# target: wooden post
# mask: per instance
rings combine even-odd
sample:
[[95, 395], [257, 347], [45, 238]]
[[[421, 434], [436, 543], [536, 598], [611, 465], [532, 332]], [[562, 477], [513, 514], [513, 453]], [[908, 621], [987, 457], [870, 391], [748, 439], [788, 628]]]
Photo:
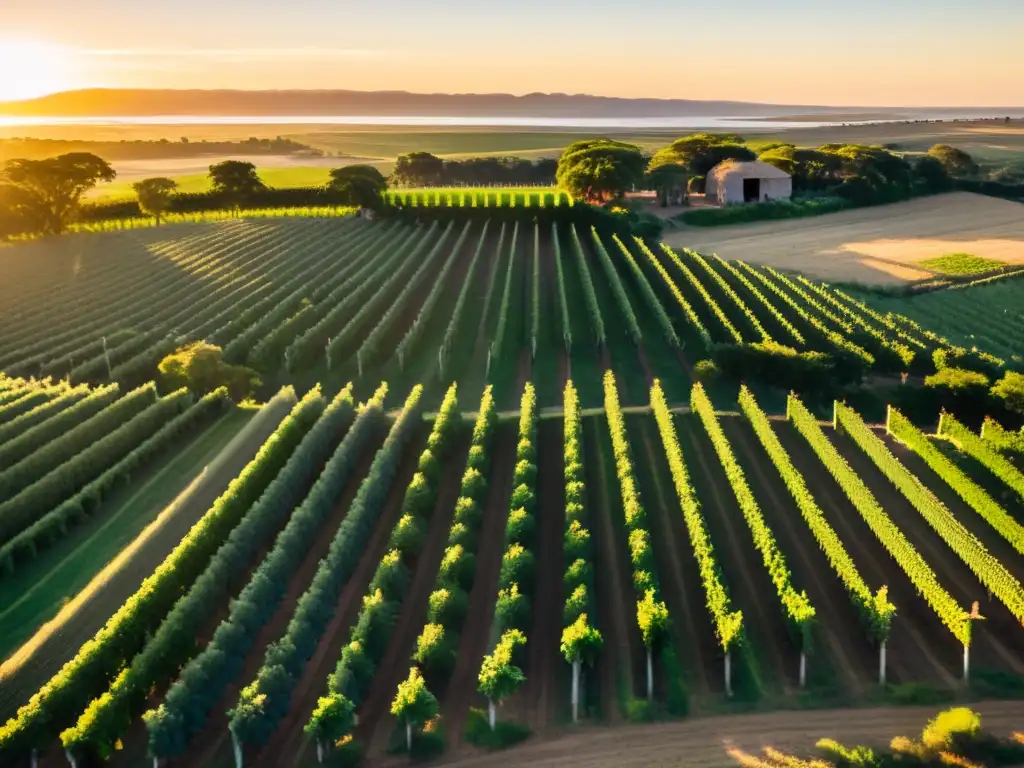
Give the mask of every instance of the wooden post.
[[108, 372], [108, 379], [113, 380], [112, 370], [107, 343], [106, 336], [102, 336], [102, 344], [107, 368]]
[[964, 644], [963, 663], [963, 678], [965, 685], [969, 683], [969, 645]]
[[318, 763], [323, 763], [323, 741], [321, 738], [317, 738], [316, 741], [317, 757]]
[[243, 754], [242, 745], [235, 732], [231, 730], [232, 741], [235, 763], [235, 768], [242, 768], [243, 764]]
[[411, 722], [407, 720], [406, 725], [406, 731], [407, 753], [411, 754], [412, 728]]
[[731, 698], [733, 694], [732, 685], [731, 655], [730, 651], [726, 651], [724, 663], [725, 686], [725, 690], [727, 697]]
[[886, 642], [883, 638], [881, 642], [879, 656], [879, 684], [883, 686], [886, 684], [887, 678], [886, 659], [887, 651]]
[[890, 426], [892, 408], [891, 404], [887, 405], [885, 427], [887, 435], [891, 435]]
[[833, 405], [833, 429], [838, 432], [838, 401], [834, 400]]
[[494, 731], [496, 724], [496, 711], [495, 704], [493, 699], [488, 699], [489, 717], [489, 722], [491, 730]]
[[76, 760], [72, 754], [70, 749], [66, 749], [65, 754], [66, 758], [71, 766], [71, 768], [77, 768]]
[[653, 698], [653, 673], [652, 654], [649, 646], [647, 649], [647, 662], [646, 666], [647, 678], [647, 697], [650, 702]]
[[580, 675], [580, 669], [581, 663], [578, 658], [572, 662], [573, 675], [572, 682], [572, 692], [571, 697], [573, 722], [577, 724], [578, 720], [579, 689]]
[[806, 652], [802, 650], [800, 655], [799, 670], [799, 684], [801, 688], [806, 688]]

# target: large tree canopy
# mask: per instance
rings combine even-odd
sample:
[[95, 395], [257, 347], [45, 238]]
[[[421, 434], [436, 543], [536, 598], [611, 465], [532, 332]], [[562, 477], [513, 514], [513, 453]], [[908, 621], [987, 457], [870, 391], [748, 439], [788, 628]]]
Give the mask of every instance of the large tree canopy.
[[683, 137], [657, 152], [650, 161], [650, 171], [660, 166], [668, 164], [677, 164], [683, 166], [691, 175], [704, 176], [714, 167], [725, 160], [751, 161], [756, 159], [756, 154], [748, 147], [744, 145], [742, 137], [731, 134], [716, 134], [700, 133]]
[[404, 155], [400, 155], [397, 159], [391, 180], [395, 185], [415, 186], [436, 185], [441, 183], [444, 170], [444, 161], [434, 155], [427, 152], [415, 152]]
[[169, 207], [171, 202], [171, 195], [179, 188], [176, 182], [167, 178], [149, 178], [132, 185], [137, 195], [140, 208], [142, 212], [154, 217], [158, 226], [163, 215]]
[[379, 208], [383, 202], [383, 195], [387, 189], [387, 181], [380, 171], [370, 165], [351, 165], [345, 167], [331, 170], [328, 188], [338, 194], [343, 204], [373, 209]]
[[579, 141], [569, 145], [564, 151], [558, 162], [556, 177], [559, 185], [575, 196], [594, 202], [602, 202], [608, 198], [619, 198], [643, 180], [646, 161], [639, 147], [610, 139], [599, 138]]
[[82, 195], [102, 181], [112, 181], [117, 175], [107, 162], [90, 153], [70, 153], [42, 160], [14, 159], [6, 163], [4, 175], [7, 181], [3, 193], [4, 201], [31, 232], [45, 234], [59, 234], [66, 230], [78, 211]]
[[233, 206], [238, 207], [254, 194], [267, 188], [258, 175], [256, 167], [253, 163], [234, 160], [228, 160], [209, 166], [209, 173], [212, 183], [214, 192], [221, 195], [230, 202]]

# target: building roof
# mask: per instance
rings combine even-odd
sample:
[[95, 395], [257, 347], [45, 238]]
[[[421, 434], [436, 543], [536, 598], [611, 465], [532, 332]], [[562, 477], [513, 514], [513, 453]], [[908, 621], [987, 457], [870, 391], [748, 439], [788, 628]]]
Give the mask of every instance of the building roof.
[[712, 168], [708, 175], [720, 180], [729, 177], [768, 179], [781, 179], [790, 178], [789, 174], [767, 163], [759, 161], [751, 161], [745, 162], [733, 160], [726, 160]]

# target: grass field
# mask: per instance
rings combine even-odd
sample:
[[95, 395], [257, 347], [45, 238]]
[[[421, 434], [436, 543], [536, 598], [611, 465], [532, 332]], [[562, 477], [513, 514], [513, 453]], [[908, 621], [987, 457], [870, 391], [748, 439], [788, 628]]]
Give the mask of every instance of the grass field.
[[[499, 710], [500, 719], [528, 726], [542, 743], [523, 747], [535, 762], [557, 758], [568, 709], [570, 672], [559, 646], [567, 612], [579, 608], [565, 578], [581, 579], [605, 646], [584, 674], [584, 719], [593, 725], [636, 719], [648, 696], [641, 598], [661, 599], [671, 628], [651, 654], [653, 717], [688, 711], [703, 734], [653, 736], [643, 755], [651, 762], [675, 760], [688, 743], [712, 765], [724, 746], [707, 743], [721, 713], [883, 703], [923, 694], [941, 700], [1018, 694], [1024, 678], [1024, 541], [1020, 471], [959, 438], [920, 434], [894, 414], [890, 431], [839, 405], [836, 427], [767, 382], [738, 398], [735, 384], [696, 389], [692, 372], [712, 344], [783, 340], [804, 351], [861, 353], [880, 374], [898, 341], [915, 356], [908, 364], [926, 374], [942, 342], [869, 311], [826, 285], [769, 269], [574, 226], [553, 207], [543, 227], [533, 209], [429, 224], [318, 218], [246, 220], [72, 236], [11, 246], [0, 253], [0, 368], [10, 376], [50, 375], [99, 386], [112, 376], [125, 393], [71, 429], [50, 429], [16, 472], [0, 471], [0, 513], [10, 529], [52, 512], [19, 489], [36, 473], [73, 495], [86, 480], [57, 461], [81, 453], [100, 464], [96, 447], [78, 445], [103, 427], [126, 423], [136, 446], [156, 434], [153, 416], [177, 402], [144, 389], [162, 356], [188, 339], [221, 344], [229, 361], [257, 367], [268, 391], [293, 383], [244, 426], [231, 414], [175, 449], [91, 519], [72, 518], [0, 572], [0, 590], [14, 585], [29, 598], [0, 608], [21, 621], [38, 623], [78, 589], [86, 572], [126, 542], [132, 555], [91, 604], [78, 594], [33, 649], [16, 651], [0, 686], [0, 713], [26, 705], [0, 732], [0, 762], [58, 764], [67, 750], [82, 764], [106, 755], [113, 766], [138, 765], [151, 752], [180, 764], [230, 765], [234, 732], [247, 765], [275, 768], [317, 765], [316, 746], [304, 729], [326, 693], [349, 697], [360, 717], [354, 733], [371, 764], [382, 763], [405, 732], [389, 713], [398, 683], [416, 665], [440, 704], [442, 730], [432, 739], [452, 757], [484, 760], [462, 728], [486, 702], [477, 688], [483, 657], [510, 625], [523, 630], [528, 643], [516, 660], [528, 680]], [[0, 405], [63, 393], [39, 382], [0, 378]], [[131, 538], [191, 478], [192, 493], [153, 539]], [[887, 688], [878, 685], [882, 585], [897, 612], [885, 636]], [[564, 386], [573, 380], [583, 409], [579, 435], [565, 435]], [[444, 630], [442, 655], [413, 658], [428, 621]], [[733, 625], [736, 609], [744, 645], [722, 647], [720, 628]], [[776, 716], [781, 742], [801, 748], [789, 715]], [[969, 626], [964, 609], [990, 590], [982, 621]], [[964, 642], [972, 648], [972, 683], [961, 682]], [[879, 735], [884, 713], [849, 725]], [[567, 454], [585, 487], [566, 485]], [[969, 206], [978, 198], [954, 194], [938, 204]], [[232, 433], [230, 457], [209, 462]], [[942, 207], [918, 213], [930, 222], [950, 212]], [[763, 249], [752, 244], [741, 256], [756, 264]], [[949, 459], [985, 491], [948, 471]], [[973, 288], [958, 293], [967, 313]], [[78, 459], [75, 471], [103, 471]]]
[[967, 193], [953, 193], [876, 207], [841, 212], [818, 218], [788, 220], [712, 228], [692, 228], [666, 231], [665, 241], [729, 259], [739, 258], [832, 281], [872, 284], [897, 284], [934, 275], [925, 262], [952, 253], [968, 253], [995, 263], [1024, 264], [1024, 208], [1018, 203]]
[[918, 262], [918, 265], [932, 272], [942, 275], [968, 275], [986, 272], [1006, 265], [1006, 263], [997, 260], [977, 256], [967, 253], [952, 253]]

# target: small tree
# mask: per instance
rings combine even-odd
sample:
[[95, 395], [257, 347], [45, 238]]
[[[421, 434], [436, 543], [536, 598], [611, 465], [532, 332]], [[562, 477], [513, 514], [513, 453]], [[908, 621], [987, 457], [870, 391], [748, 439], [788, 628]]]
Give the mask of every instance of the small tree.
[[963, 150], [944, 144], [938, 144], [931, 147], [928, 151], [928, 156], [935, 158], [941, 163], [949, 175], [955, 177], [966, 177], [978, 175], [979, 167], [970, 154]]
[[503, 634], [493, 652], [484, 658], [479, 676], [478, 690], [488, 698], [489, 722], [492, 732], [496, 724], [496, 706], [515, 691], [526, 680], [522, 670], [512, 662], [513, 652], [516, 646], [526, 644], [527, 638], [520, 630], [510, 629]]
[[168, 390], [174, 390], [186, 386], [195, 394], [200, 395], [208, 393], [222, 386], [226, 386], [231, 396], [237, 403], [250, 395], [255, 387], [259, 386], [260, 380], [256, 372], [243, 366], [230, 365], [223, 361], [221, 348], [204, 342], [198, 342], [186, 346], [167, 356], [160, 363], [158, 367], [163, 383]]
[[249, 162], [230, 160], [209, 166], [209, 174], [213, 188], [213, 192], [221, 196], [234, 208], [238, 208], [254, 194], [266, 189], [265, 185], [259, 177], [255, 165]]
[[1008, 371], [991, 389], [991, 394], [1004, 402], [1006, 409], [1020, 413], [1024, 413], [1024, 374], [1012, 371]]
[[384, 204], [384, 195], [388, 187], [386, 178], [374, 166], [364, 165], [353, 165], [331, 170], [328, 189], [337, 194], [343, 204], [376, 210]]
[[571, 664], [573, 672], [571, 701], [574, 722], [578, 722], [579, 683], [581, 663], [592, 666], [603, 646], [603, 638], [600, 632], [589, 624], [587, 614], [583, 613], [577, 618], [575, 622], [564, 628], [561, 639], [560, 649], [567, 662]]
[[420, 728], [437, 715], [439, 710], [437, 699], [427, 688], [421, 672], [417, 667], [411, 667], [408, 679], [399, 684], [396, 696], [392, 703], [391, 712], [395, 717], [406, 722], [406, 743], [407, 749], [411, 754], [412, 748], [412, 738], [413, 726]]
[[661, 645], [667, 637], [670, 629], [670, 618], [664, 602], [654, 600], [654, 589], [648, 589], [643, 600], [637, 602], [637, 613], [638, 623], [646, 649], [647, 665], [647, 694], [649, 700], [653, 699], [653, 669], [652, 656], [653, 650]]
[[177, 190], [178, 184], [173, 180], [166, 178], [150, 178], [133, 184], [133, 188], [137, 194], [139, 206], [142, 212], [155, 218], [157, 227], [161, 222], [161, 218], [170, 206], [172, 194]]
[[351, 701], [339, 694], [332, 694], [318, 699], [317, 706], [304, 728], [305, 733], [316, 740], [318, 762], [322, 763], [324, 754], [324, 744], [333, 744], [349, 734], [355, 723], [355, 708]]

